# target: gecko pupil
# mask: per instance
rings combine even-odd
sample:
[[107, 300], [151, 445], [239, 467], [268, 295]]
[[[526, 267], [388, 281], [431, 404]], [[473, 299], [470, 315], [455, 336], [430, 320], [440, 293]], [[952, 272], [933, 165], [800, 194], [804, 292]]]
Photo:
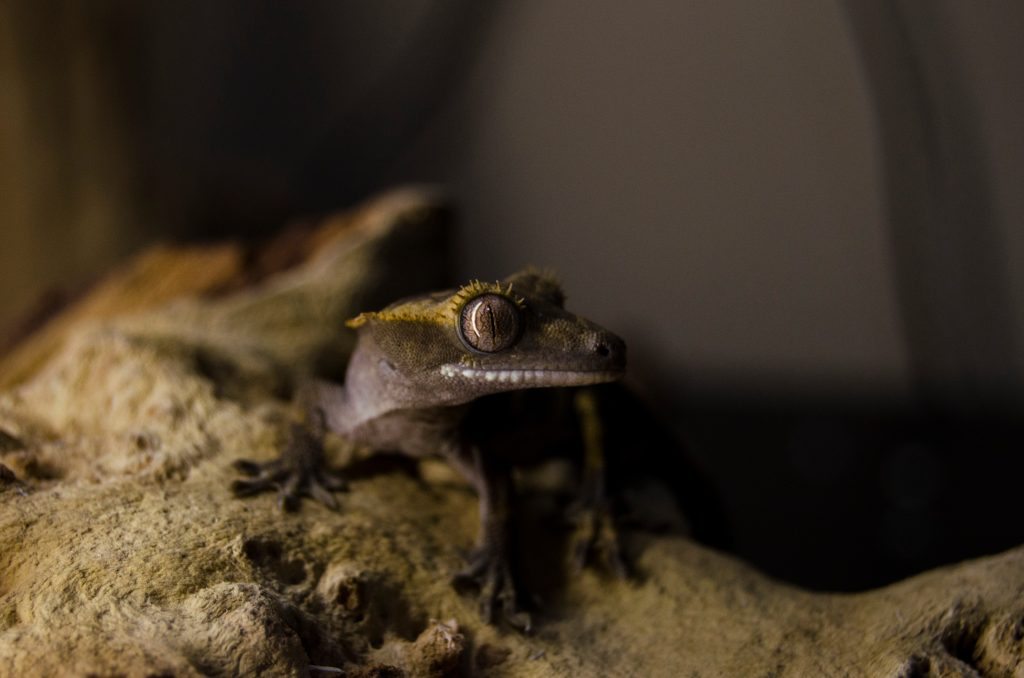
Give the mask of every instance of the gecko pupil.
[[520, 316], [515, 304], [503, 296], [495, 294], [484, 294], [473, 299], [466, 303], [460, 315], [459, 329], [463, 342], [476, 351], [491, 353], [500, 351], [509, 347], [518, 339], [520, 327]]

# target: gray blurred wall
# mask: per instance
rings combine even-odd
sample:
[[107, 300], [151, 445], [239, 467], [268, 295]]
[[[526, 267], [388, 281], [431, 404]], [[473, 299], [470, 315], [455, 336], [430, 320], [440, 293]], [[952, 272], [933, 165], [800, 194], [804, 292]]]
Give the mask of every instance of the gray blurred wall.
[[504, 5], [471, 78], [408, 157], [404, 176], [436, 178], [452, 187], [466, 211], [461, 254], [464, 275], [497, 276], [528, 262], [554, 267], [562, 276], [574, 307], [622, 331], [630, 339], [632, 363], [641, 381], [652, 378], [706, 388], [763, 390], [870, 389], [901, 396], [908, 390], [908, 361], [893, 287], [880, 188], [878, 149], [865, 86], [839, 5], [809, 1], [778, 3], [511, 3]]
[[[562, 274], [574, 306], [628, 335], [638, 380], [663, 385], [677, 403], [686, 392], [752, 395], [867, 397], [906, 403], [927, 386], [953, 407], [1020, 394], [1024, 376], [1024, 61], [1024, 6], [1019, 3], [896, 2], [624, 3], [609, 1], [579, 3], [509, 3], [502, 6], [472, 74], [406, 157], [401, 177], [437, 179], [451, 186], [465, 208], [463, 275], [497, 276], [526, 262], [550, 265]], [[905, 76], [915, 92], [880, 102], [902, 84]], [[904, 186], [924, 184], [917, 195], [905, 195]]]

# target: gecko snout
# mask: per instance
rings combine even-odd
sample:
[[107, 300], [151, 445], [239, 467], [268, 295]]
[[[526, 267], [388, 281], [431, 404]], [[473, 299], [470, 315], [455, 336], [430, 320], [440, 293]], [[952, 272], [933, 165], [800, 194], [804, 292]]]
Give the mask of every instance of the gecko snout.
[[625, 369], [626, 357], [626, 349], [624, 341], [618, 337], [609, 333], [598, 333], [593, 337], [592, 344], [593, 354], [606, 365], [606, 369], [610, 370], [619, 371]]

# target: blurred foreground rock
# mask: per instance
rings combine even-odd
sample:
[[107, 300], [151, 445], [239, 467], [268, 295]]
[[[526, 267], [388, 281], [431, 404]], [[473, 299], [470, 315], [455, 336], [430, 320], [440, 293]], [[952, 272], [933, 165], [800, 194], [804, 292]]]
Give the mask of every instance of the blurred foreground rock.
[[[151, 253], [124, 269], [147, 271], [142, 289], [123, 272], [107, 280], [0, 363], [14, 387], [0, 395], [0, 651], [1, 675], [336, 675], [315, 667], [340, 667], [349, 676], [505, 675], [510, 676], [722, 675], [1024, 676], [1024, 549], [927, 573], [877, 591], [853, 595], [814, 594], [774, 582], [736, 560], [677, 536], [631, 535], [628, 545], [640, 575], [635, 581], [616, 582], [591, 571], [570, 577], [558, 549], [541, 547], [562, 535], [545, 520], [529, 526], [522, 545], [546, 580], [526, 583], [546, 596], [533, 636], [482, 625], [472, 600], [459, 597], [447, 583], [476, 534], [476, 500], [468, 488], [444, 473], [409, 474], [402, 467], [354, 480], [337, 513], [308, 502], [298, 514], [281, 514], [270, 495], [241, 501], [228, 494], [233, 459], [274, 457], [287, 428], [285, 396], [297, 374], [313, 370], [339, 373], [352, 338], [341, 327], [345, 317], [444, 281], [447, 210], [430, 194], [408, 191], [389, 194], [307, 236], [302, 263], [232, 292], [230, 251], [161, 252], [174, 263], [163, 276]], [[341, 460], [356, 453], [335, 438], [331, 450]]]

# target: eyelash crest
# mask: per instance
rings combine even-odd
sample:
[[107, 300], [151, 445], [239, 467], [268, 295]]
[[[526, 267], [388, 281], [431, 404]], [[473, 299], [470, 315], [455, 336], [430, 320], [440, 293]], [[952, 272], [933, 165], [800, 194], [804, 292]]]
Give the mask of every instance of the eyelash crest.
[[452, 296], [451, 307], [454, 317], [458, 318], [464, 306], [473, 299], [484, 294], [494, 294], [504, 297], [513, 303], [522, 311], [525, 307], [525, 299], [514, 294], [512, 282], [504, 286], [498, 281], [492, 282], [482, 282], [478, 280], [473, 280], [461, 288]]
[[521, 310], [525, 309], [527, 303], [523, 297], [515, 295], [512, 283], [488, 282], [474, 280], [453, 293], [447, 306], [442, 302], [436, 306], [427, 300], [418, 300], [379, 311], [362, 313], [346, 321], [346, 326], [353, 329], [360, 328], [371, 320], [388, 321], [401, 321], [443, 323], [453, 317], [457, 323], [463, 307], [470, 301], [483, 294], [494, 294], [502, 296], [513, 303]]

